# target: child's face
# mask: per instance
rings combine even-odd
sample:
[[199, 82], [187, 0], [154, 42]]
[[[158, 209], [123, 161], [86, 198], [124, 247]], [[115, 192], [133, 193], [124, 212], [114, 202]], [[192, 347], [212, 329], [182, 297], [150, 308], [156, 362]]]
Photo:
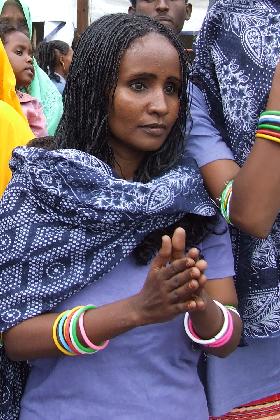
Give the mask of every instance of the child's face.
[[14, 72], [16, 79], [16, 87], [19, 88], [28, 87], [33, 79], [34, 75], [34, 68], [32, 63], [33, 57], [31, 41], [24, 33], [20, 32], [12, 32], [6, 36], [5, 49], [10, 62]]

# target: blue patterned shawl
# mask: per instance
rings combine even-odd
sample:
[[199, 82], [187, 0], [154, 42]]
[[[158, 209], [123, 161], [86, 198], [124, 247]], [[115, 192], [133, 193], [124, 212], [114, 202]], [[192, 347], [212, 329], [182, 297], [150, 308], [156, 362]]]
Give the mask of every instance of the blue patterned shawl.
[[[47, 151], [42, 149], [22, 147], [14, 151], [11, 166], [15, 174], [4, 195], [0, 207], [0, 331], [4, 331], [26, 319], [55, 309], [58, 304], [86, 286], [98, 280], [132, 252], [147, 234], [155, 230], [174, 223], [187, 213], [209, 216], [215, 214], [214, 206], [204, 190], [202, 181], [194, 161], [186, 158], [181, 165], [146, 184], [124, 181], [115, 177], [110, 167], [96, 158], [85, 153], [74, 150]], [[3, 348], [0, 356], [1, 366], [1, 377], [0, 420], [12, 420], [18, 417], [19, 398], [22, 392], [26, 365], [7, 362]]]
[[[204, 23], [196, 45], [195, 75], [205, 96], [211, 116], [227, 144], [231, 149], [237, 163], [242, 166], [248, 155], [254, 141], [259, 114], [265, 108], [275, 68], [280, 56], [280, 2], [271, 0], [218, 0], [210, 10]], [[280, 262], [279, 258], [280, 242], [280, 221], [278, 217], [271, 234], [266, 240], [253, 238], [234, 228], [231, 230], [237, 277], [236, 282], [240, 307], [244, 323], [244, 335], [254, 337], [266, 337], [280, 332], [280, 302], [279, 279]]]

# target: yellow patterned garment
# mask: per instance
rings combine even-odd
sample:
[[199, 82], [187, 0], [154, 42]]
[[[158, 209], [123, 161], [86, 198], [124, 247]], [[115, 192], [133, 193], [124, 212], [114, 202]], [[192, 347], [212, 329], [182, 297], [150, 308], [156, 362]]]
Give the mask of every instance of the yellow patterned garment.
[[21, 108], [15, 89], [15, 77], [2, 43], [0, 40], [0, 196], [2, 195], [11, 177], [11, 172], [9, 168], [9, 161], [11, 157], [12, 151], [15, 147], [24, 145], [34, 137], [26, 119], [21, 110]]

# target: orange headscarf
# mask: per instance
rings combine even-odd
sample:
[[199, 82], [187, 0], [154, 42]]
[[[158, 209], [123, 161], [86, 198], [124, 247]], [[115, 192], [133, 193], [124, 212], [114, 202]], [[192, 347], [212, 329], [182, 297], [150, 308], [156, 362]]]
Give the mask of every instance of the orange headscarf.
[[26, 119], [22, 112], [20, 103], [16, 94], [15, 87], [16, 82], [15, 77], [2, 43], [0, 40], [0, 198], [4, 191], [11, 177], [11, 172], [9, 168], [9, 161], [11, 157], [12, 151], [15, 147], [24, 145], [34, 137]]

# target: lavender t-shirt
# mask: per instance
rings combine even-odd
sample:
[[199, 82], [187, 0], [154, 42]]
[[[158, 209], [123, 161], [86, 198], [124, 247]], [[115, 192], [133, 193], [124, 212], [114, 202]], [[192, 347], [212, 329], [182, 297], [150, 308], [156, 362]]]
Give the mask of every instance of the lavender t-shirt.
[[[141, 327], [137, 328], [111, 340], [109, 345], [105, 350], [89, 356], [48, 358], [33, 361], [22, 403], [20, 420], [98, 420], [102, 419], [123, 420], [208, 420], [208, 411], [204, 391], [197, 374], [197, 363], [201, 352], [194, 349], [183, 328], [183, 315], [169, 322]], [[101, 305], [125, 298], [138, 292], [143, 286], [149, 267], [137, 265], [132, 257], [128, 257], [111, 272], [94, 284], [89, 286], [57, 307], [57, 312], [79, 305], [90, 304]], [[233, 275], [233, 260], [228, 232], [219, 235], [211, 234], [201, 245], [201, 250], [209, 266], [207, 273], [209, 279], [222, 278]]]

